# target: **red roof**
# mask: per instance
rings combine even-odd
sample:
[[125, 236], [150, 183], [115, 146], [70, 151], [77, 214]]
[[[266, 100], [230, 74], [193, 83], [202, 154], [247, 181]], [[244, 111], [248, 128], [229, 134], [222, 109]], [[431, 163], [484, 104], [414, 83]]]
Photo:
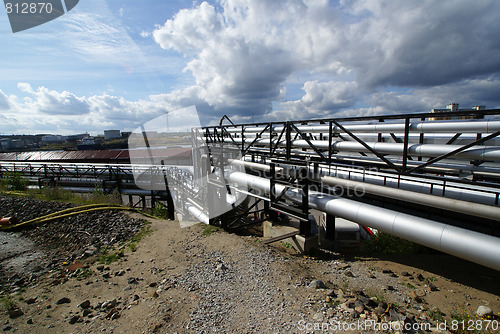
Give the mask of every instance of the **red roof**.
[[[92, 150], [70, 151], [45, 151], [0, 153], [0, 161], [47, 161], [72, 162], [76, 161], [107, 162], [111, 161], [124, 162], [129, 162], [129, 151], [125, 149], [119, 150]], [[135, 150], [135, 156], [140, 156], [149, 157], [149, 155], [167, 157], [189, 157], [191, 154], [191, 148], [174, 147], [176, 148], [151, 149], [148, 153], [146, 149], [142, 150]]]

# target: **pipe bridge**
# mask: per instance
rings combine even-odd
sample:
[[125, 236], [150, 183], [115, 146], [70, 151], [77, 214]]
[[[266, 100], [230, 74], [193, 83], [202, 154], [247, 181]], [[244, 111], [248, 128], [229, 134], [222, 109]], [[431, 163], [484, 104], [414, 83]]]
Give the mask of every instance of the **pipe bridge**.
[[335, 218], [342, 218], [499, 270], [500, 260], [500, 109], [439, 113], [427, 113], [366, 117], [223, 125], [194, 128], [191, 133], [192, 147], [191, 166], [167, 165], [167, 160], [153, 163], [153, 150], [146, 157], [146, 163], [116, 164], [55, 164], [48, 162], [0, 162], [0, 173], [16, 172], [42, 187], [57, 184], [73, 191], [91, 191], [97, 185], [106, 192], [116, 191], [123, 195], [140, 196], [145, 207], [146, 197], [166, 203], [172, 216], [174, 209], [182, 217], [192, 217], [201, 222], [220, 225], [229, 230], [285, 216], [300, 220], [300, 233], [305, 236], [311, 235], [310, 210], [317, 210], [326, 213], [324, 230], [327, 240], [335, 237]]

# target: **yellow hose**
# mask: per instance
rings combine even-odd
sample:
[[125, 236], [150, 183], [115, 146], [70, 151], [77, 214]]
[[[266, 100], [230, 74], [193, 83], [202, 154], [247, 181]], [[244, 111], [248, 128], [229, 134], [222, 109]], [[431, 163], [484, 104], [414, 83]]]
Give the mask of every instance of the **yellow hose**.
[[36, 223], [41, 223], [46, 222], [79, 214], [88, 212], [92, 212], [104, 210], [117, 210], [132, 211], [137, 212], [148, 217], [157, 219], [157, 217], [152, 216], [137, 209], [124, 206], [117, 206], [119, 205], [111, 206], [108, 204], [92, 204], [78, 207], [71, 208], [63, 210], [43, 216], [20, 223], [12, 225], [8, 225], [0, 226], [0, 230], [7, 230], [18, 227]]

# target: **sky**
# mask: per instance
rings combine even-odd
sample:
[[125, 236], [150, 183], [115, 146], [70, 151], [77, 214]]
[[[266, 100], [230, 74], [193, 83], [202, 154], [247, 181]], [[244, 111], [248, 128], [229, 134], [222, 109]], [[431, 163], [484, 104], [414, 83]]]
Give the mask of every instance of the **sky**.
[[222, 0], [218, 1], [150, 0], [83, 0], [72, 10], [51, 22], [13, 34], [5, 11], [0, 8], [0, 134], [40, 134], [102, 133], [106, 128], [130, 131], [163, 114], [169, 113], [170, 130], [188, 128], [180, 109], [195, 105], [203, 125], [216, 124], [224, 114], [237, 123], [428, 112], [433, 108], [444, 108], [449, 102], [459, 103], [461, 108], [483, 105], [500, 109], [500, 0], [405, 1], [373, 0]]

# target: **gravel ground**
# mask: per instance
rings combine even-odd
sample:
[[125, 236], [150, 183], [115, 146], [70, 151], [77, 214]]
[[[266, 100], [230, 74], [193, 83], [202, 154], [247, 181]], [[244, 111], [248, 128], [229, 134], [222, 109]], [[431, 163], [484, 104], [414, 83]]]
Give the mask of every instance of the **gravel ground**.
[[[104, 247], [110, 247], [135, 235], [144, 224], [143, 220], [130, 217], [118, 211], [99, 211], [95, 212], [85, 213], [32, 226], [28, 228], [22, 229], [20, 233], [12, 232], [0, 232], [0, 262], [8, 261], [8, 263], [2, 263], [1, 277], [10, 278], [14, 275], [15, 280], [29, 272], [31, 277], [47, 270], [52, 264], [65, 261], [70, 262], [76, 259], [98, 253]], [[16, 216], [20, 222], [29, 220], [72, 207], [73, 205], [64, 203], [41, 201], [32, 198], [0, 196], [0, 216]]]
[[[17, 333], [296, 333], [321, 333], [344, 332], [331, 324], [380, 324], [378, 328], [354, 329], [352, 333], [403, 333], [398, 327], [415, 324], [435, 327], [445, 320], [451, 321], [451, 314], [465, 314], [472, 319], [480, 319], [476, 311], [497, 313], [500, 309], [499, 273], [444, 255], [434, 255], [386, 259], [346, 257], [329, 251], [328, 257], [319, 259], [303, 256], [277, 243], [273, 246], [263, 245], [258, 237], [230, 234], [220, 231], [206, 235], [201, 224], [181, 229], [178, 222], [149, 219], [152, 232], [144, 237], [135, 249], [124, 248], [125, 256], [109, 264], [96, 263], [94, 257], [80, 258], [87, 245], [97, 245], [98, 241], [79, 232], [84, 240], [72, 239], [80, 245], [62, 246], [60, 252], [69, 263], [82, 261], [83, 269], [72, 270], [59, 259], [49, 266], [46, 274], [30, 281], [9, 281], [9, 292], [1, 297], [11, 299], [12, 308], [0, 312], [3, 331]], [[94, 233], [101, 233], [102, 245], [124, 239], [143, 223], [139, 214], [122, 214], [119, 218], [112, 216], [89, 217], [93, 223], [80, 222], [78, 229], [84, 226]], [[27, 237], [35, 239], [34, 244], [53, 233], [69, 234], [74, 225], [70, 220], [36, 234], [33, 230], [14, 234], [30, 241]], [[423, 329], [406, 333], [448, 333], [448, 329], [436, 330]], [[45, 204], [19, 200], [26, 207]], [[494, 314], [487, 318], [498, 322], [500, 318]]]

